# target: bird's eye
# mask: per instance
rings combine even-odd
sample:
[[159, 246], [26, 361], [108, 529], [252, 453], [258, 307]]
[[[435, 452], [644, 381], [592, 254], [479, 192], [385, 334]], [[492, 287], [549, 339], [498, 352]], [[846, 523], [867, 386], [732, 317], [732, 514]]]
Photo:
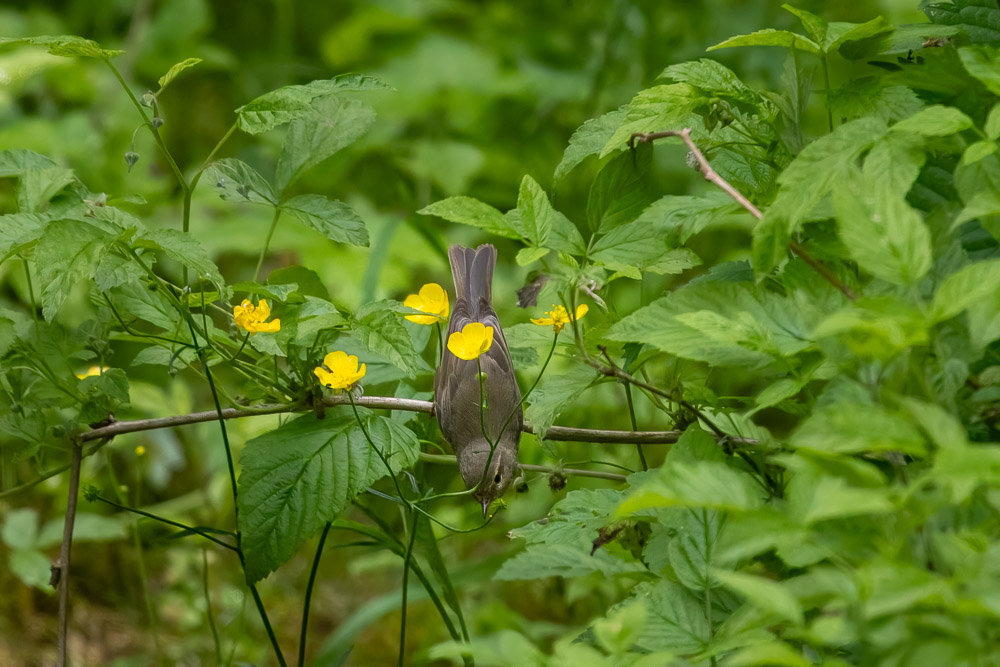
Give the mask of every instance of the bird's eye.
[[498, 472], [495, 477], [494, 480], [495, 484], [499, 485], [501, 482], [501, 473]]

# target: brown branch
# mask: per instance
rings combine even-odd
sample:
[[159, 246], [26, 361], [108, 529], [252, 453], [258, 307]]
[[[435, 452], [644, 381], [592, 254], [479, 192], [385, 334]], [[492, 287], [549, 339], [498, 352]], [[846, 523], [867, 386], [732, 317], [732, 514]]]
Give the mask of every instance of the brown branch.
[[[697, 161], [704, 178], [718, 187], [732, 198], [758, 220], [763, 218], [762, 212], [751, 202], [715, 171], [710, 165], [707, 159], [690, 137], [691, 129], [685, 128], [679, 131], [667, 131], [648, 133], [633, 133], [628, 142], [629, 148], [633, 150], [636, 142], [651, 142], [658, 138], [677, 137], [681, 138]], [[790, 250], [804, 261], [829, 283], [852, 301], [857, 300], [857, 295], [829, 270], [814, 258], [799, 244], [793, 241], [789, 245]]]
[[59, 587], [59, 607], [57, 653], [57, 667], [66, 667], [68, 646], [69, 582], [72, 538], [78, 499], [80, 473], [83, 444], [75, 437], [72, 441], [72, 456], [70, 486], [59, 558], [51, 567], [50, 585]]
[[[626, 431], [552, 426], [545, 433], [545, 439], [554, 441], [585, 442], [608, 444], [670, 444], [676, 442], [681, 433], [677, 431]], [[219, 414], [213, 410], [168, 417], [129, 421], [118, 421], [82, 434], [79, 439], [85, 441], [136, 432], [218, 420]], [[433, 403], [421, 400], [375, 396], [367, 396], [356, 399], [357, 405], [370, 408], [406, 411], [433, 414]], [[268, 405], [246, 409], [228, 408], [221, 411], [222, 418], [229, 419], [263, 415], [307, 411], [307, 407], [300, 403]], [[350, 404], [344, 394], [324, 398], [319, 404], [328, 407]], [[526, 433], [535, 434], [535, 428], [529, 423], [525, 423], [522, 430]], [[640, 382], [644, 388], [661, 393], [662, 391]], [[745, 444], [754, 444], [753, 440], [745, 439]], [[673, 400], [669, 395], [662, 393], [666, 397]]]

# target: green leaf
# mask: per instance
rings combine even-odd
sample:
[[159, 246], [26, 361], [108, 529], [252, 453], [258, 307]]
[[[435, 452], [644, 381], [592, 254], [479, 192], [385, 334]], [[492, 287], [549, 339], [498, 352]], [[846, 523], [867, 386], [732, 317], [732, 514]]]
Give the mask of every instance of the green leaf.
[[637, 220], [614, 228], [596, 241], [588, 254], [590, 259], [616, 271], [625, 271], [631, 268], [659, 273], [677, 273], [700, 264], [700, 259], [687, 248], [671, 249], [662, 230], [647, 221]]
[[72, 35], [48, 36], [40, 36], [17, 38], [0, 38], [0, 46], [7, 45], [34, 45], [47, 47], [50, 54], [67, 57], [86, 57], [107, 60], [123, 53], [125, 51], [104, 49], [97, 42]]
[[9, 563], [10, 571], [26, 585], [50, 593], [53, 589], [49, 584], [51, 573], [52, 561], [42, 552], [33, 549], [12, 551], [9, 555]]
[[704, 508], [729, 511], [744, 511], [759, 507], [761, 503], [761, 489], [750, 476], [731, 467], [724, 462], [710, 461], [700, 461], [687, 463], [676, 463], [664, 466], [648, 481], [637, 486], [622, 502], [618, 509], [618, 516], [627, 516], [635, 514], [647, 514], [649, 509], [665, 507], [681, 507]]
[[507, 238], [520, 239], [521, 235], [518, 230], [513, 227], [499, 210], [474, 198], [463, 196], [455, 196], [431, 204], [416, 212], [422, 215], [433, 215], [455, 223], [468, 225], [482, 229], [488, 233]]
[[862, 488], [850, 486], [847, 481], [842, 478], [802, 471], [795, 474], [788, 486], [786, 496], [790, 507], [789, 516], [802, 525], [809, 526], [822, 521], [873, 514], [883, 514], [892, 512], [894, 507], [885, 488]]
[[728, 216], [745, 212], [743, 208], [724, 193], [712, 191], [703, 196], [686, 196], [668, 195], [650, 204], [636, 220], [636, 223], [649, 224], [661, 232], [677, 236], [679, 244], [684, 244], [693, 236]]
[[546, 256], [551, 252], [551, 248], [539, 247], [526, 247], [520, 249], [515, 257], [516, 263], [520, 266], [527, 266]]
[[703, 58], [697, 61], [689, 61], [669, 66], [660, 74], [658, 78], [668, 78], [680, 83], [686, 83], [704, 92], [750, 104], [759, 104], [760, 96], [740, 80], [732, 70], [713, 60]]
[[997, 48], [986, 45], [973, 45], [958, 48], [958, 54], [967, 72], [981, 83], [993, 94], [1000, 95], [1000, 52]]
[[201, 58], [188, 58], [175, 64], [168, 70], [166, 74], [159, 79], [158, 82], [160, 89], [157, 94], [162, 93], [165, 88], [183, 71], [198, 64], [203, 61]]
[[525, 175], [520, 186], [517, 206], [520, 216], [522, 226], [529, 241], [538, 246], [543, 246], [547, 240], [553, 224], [552, 220], [557, 214], [550, 203], [547, 195], [538, 183], [529, 175]]
[[886, 122], [896, 121], [912, 116], [923, 107], [923, 103], [914, 91], [904, 85], [887, 85], [885, 78], [872, 76], [847, 81], [840, 87], [830, 91], [828, 103], [832, 117], [843, 123], [865, 116], [871, 116]]
[[5, 260], [9, 254], [17, 252], [18, 248], [37, 240], [51, 218], [43, 214], [27, 213], [15, 213], [0, 216], [0, 261]]
[[586, 365], [577, 363], [557, 374], [546, 374], [530, 397], [530, 404], [525, 412], [526, 417], [532, 425], [536, 437], [543, 439], [546, 433], [560, 413], [584, 391], [598, 376], [597, 371]]
[[796, 16], [801, 22], [806, 31], [813, 40], [818, 44], [823, 44], [828, 30], [828, 24], [823, 18], [804, 10], [792, 6], [788, 4], [783, 4], [782, 8]]
[[[259, 581], [294, 555], [302, 543], [339, 514], [354, 497], [388, 472], [351, 414], [319, 420], [313, 415], [306, 415], [249, 441], [241, 458], [242, 471], [239, 481], [239, 521], [246, 564], [246, 577], [249, 584]], [[373, 441], [389, 462], [393, 471], [398, 472], [416, 460], [419, 445], [413, 433], [390, 419], [362, 412], [362, 417]]]
[[21, 212], [30, 213], [44, 211], [51, 200], [67, 186], [75, 182], [76, 178], [72, 170], [60, 167], [50, 167], [42, 169], [27, 169], [22, 172], [20, 178], [20, 186], [18, 190], [18, 206]]
[[686, 83], [673, 84], [656, 86], [639, 92], [626, 107], [625, 118], [602, 149], [601, 157], [621, 149], [634, 133], [654, 132], [686, 126], [690, 123], [694, 110], [704, 99], [696, 89]]
[[644, 569], [639, 563], [627, 563], [611, 555], [606, 550], [598, 550], [591, 556], [592, 543], [584, 538], [577, 544], [542, 544], [532, 545], [512, 558], [508, 559], [494, 575], [493, 579], [497, 581], [511, 581], [541, 579], [551, 577], [579, 577], [598, 572], [609, 577], [619, 574], [639, 572]]
[[719, 583], [712, 577], [712, 569], [717, 568], [728, 568], [732, 563], [718, 557], [718, 546], [725, 522], [725, 516], [713, 510], [701, 509], [686, 509], [681, 513], [679, 521], [670, 524], [670, 530], [675, 531], [668, 548], [669, 562], [678, 581], [687, 588], [695, 592], [700, 592], [717, 587]]
[[913, 115], [898, 122], [890, 128], [892, 132], [910, 132], [929, 137], [938, 136], [947, 136], [968, 129], [973, 126], [973, 120], [956, 108], [939, 105], [935, 105], [925, 108]]
[[910, 421], [877, 405], [841, 402], [829, 405], [816, 410], [792, 435], [789, 443], [796, 448], [831, 454], [856, 454], [866, 452], [898, 451], [919, 456], [927, 452], [923, 437]]
[[73, 220], [63, 220], [50, 223], [42, 234], [35, 252], [35, 263], [41, 294], [42, 313], [47, 322], [52, 320], [71, 291], [78, 283], [92, 279], [104, 254], [114, 240], [113, 236], [85, 222]]
[[264, 94], [236, 110], [240, 129], [250, 134], [257, 134], [312, 114], [312, 100], [344, 92], [361, 92], [394, 89], [373, 77], [357, 74], [344, 74], [327, 80], [317, 80], [305, 85], [286, 86]]
[[964, 166], [970, 165], [980, 161], [996, 152], [998, 147], [995, 140], [982, 140], [969, 145], [963, 153], [961, 163]]
[[[124, 540], [127, 536], [127, 529], [126, 524], [120, 516], [108, 516], [87, 512], [78, 512], [74, 521], [73, 538], [74, 544], [80, 542], [106, 542]], [[61, 543], [63, 535], [64, 517], [60, 517], [46, 522], [40, 531], [37, 546], [41, 549], [46, 549]]]
[[694, 653], [707, 647], [712, 635], [712, 630], [705, 614], [704, 601], [681, 586], [664, 579], [654, 584], [642, 584], [636, 587], [631, 599], [643, 601], [648, 610], [647, 620], [636, 642], [638, 646], [651, 651], [666, 649], [683, 654]]
[[996, 141], [1000, 137], [1000, 104], [996, 104], [991, 110], [984, 124], [984, 131], [989, 139]]
[[278, 190], [283, 191], [307, 170], [325, 160], [366, 133], [375, 120], [375, 111], [369, 106], [357, 100], [334, 97], [324, 97], [313, 102], [308, 113], [295, 118], [290, 124], [286, 134], [276, 168], [275, 183]]
[[800, 604], [788, 589], [780, 583], [770, 579], [740, 572], [734, 572], [719, 570], [715, 570], [714, 574], [724, 585], [745, 598], [752, 605], [762, 610], [776, 615], [796, 625], [802, 625], [804, 621], [804, 615]]
[[330, 200], [320, 195], [299, 195], [281, 204], [281, 209], [289, 212], [307, 226], [321, 233], [330, 240], [365, 247], [369, 245], [369, 236], [365, 224], [358, 214], [348, 205], [336, 200]]
[[38, 511], [33, 508], [17, 508], [6, 512], [3, 525], [0, 529], [0, 538], [11, 550], [25, 550], [37, 547], [38, 525]]
[[988, 260], [967, 265], [946, 277], [937, 289], [932, 303], [929, 317], [932, 322], [939, 322], [952, 318], [975, 304], [988, 299], [1000, 292], [1000, 260]]
[[642, 145], [633, 151], [621, 153], [613, 158], [601, 169], [590, 188], [587, 206], [587, 219], [591, 230], [598, 232], [607, 232], [636, 218], [653, 199], [649, 184], [649, 178], [652, 154], [652, 146]]
[[414, 348], [410, 337], [399, 316], [391, 310], [377, 308], [378, 304], [373, 304], [376, 308], [371, 309], [350, 321], [352, 335], [367, 349], [381, 356], [412, 378], [416, 377], [417, 371], [423, 369], [424, 365]]
[[726, 667], [810, 667], [814, 664], [803, 656], [801, 649], [797, 649], [781, 641], [775, 641], [764, 644], [740, 648], [729, 655], [724, 663]]
[[258, 172], [244, 162], [234, 158], [227, 158], [213, 163], [209, 168], [209, 176], [215, 183], [218, 192], [221, 198], [228, 201], [247, 201], [255, 203], [277, 205], [278, 199], [270, 185]]
[[600, 153], [624, 119], [627, 107], [623, 106], [599, 117], [587, 121], [574, 132], [554, 173], [553, 180], [557, 182], [563, 178], [586, 158]]
[[781, 187], [775, 202], [765, 213], [764, 219], [754, 228], [753, 237], [754, 266], [758, 273], [766, 273], [785, 257], [789, 240], [820, 201], [850, 173], [860, 155], [887, 132], [886, 122], [873, 118], [865, 117], [839, 126], [832, 132], [807, 145], [777, 179]]
[[226, 284], [218, 268], [199, 241], [190, 234], [174, 229], [156, 229], [146, 231], [141, 238], [136, 240], [133, 245], [138, 248], [149, 248], [161, 250], [170, 258], [194, 270], [198, 276], [208, 280], [221, 289]]
[[924, 6], [923, 10], [931, 21], [938, 24], [957, 26], [961, 28], [970, 36], [975, 43], [995, 43], [1000, 41], [1000, 9], [983, 0], [956, 0], [952, 2], [936, 2]]
[[760, 369], [775, 359], [787, 364], [787, 358], [810, 347], [812, 343], [796, 306], [772, 292], [751, 289], [740, 283], [697, 283], [688, 285], [632, 313], [613, 326], [606, 336], [613, 340], [647, 343], [671, 354], [716, 365], [736, 365]]
[[720, 49], [747, 46], [778, 46], [788, 48], [792, 48], [814, 54], [819, 54], [822, 50], [817, 43], [802, 35], [788, 31], [768, 28], [753, 33], [732, 37], [706, 49], [710, 51]]
[[891, 184], [878, 179], [864, 178], [859, 172], [855, 177], [846, 179], [837, 189], [834, 196], [839, 235], [853, 258], [863, 270], [879, 278], [898, 285], [911, 285], [917, 283], [929, 270], [933, 259], [930, 232], [919, 213], [907, 203], [903, 194]]
[[294, 321], [295, 329], [294, 336], [295, 344], [307, 346], [312, 344], [317, 334], [323, 331], [336, 327], [342, 326], [346, 321], [335, 306], [327, 300], [307, 295], [304, 302], [299, 308]]

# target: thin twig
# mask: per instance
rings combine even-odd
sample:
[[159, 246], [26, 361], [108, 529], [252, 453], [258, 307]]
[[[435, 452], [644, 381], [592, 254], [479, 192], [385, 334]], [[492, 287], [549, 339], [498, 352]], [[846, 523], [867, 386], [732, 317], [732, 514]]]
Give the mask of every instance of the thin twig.
[[70, 486], [62, 541], [58, 561], [52, 566], [50, 585], [58, 586], [60, 591], [57, 650], [57, 667], [66, 667], [68, 646], [69, 582], [72, 538], [78, 501], [80, 471], [82, 460], [82, 442], [73, 438]]
[[[636, 142], [651, 142], [658, 138], [677, 137], [681, 138], [697, 161], [704, 178], [718, 187], [744, 208], [752, 215], [759, 220], [763, 218], [763, 213], [751, 202], [715, 171], [710, 165], [707, 159], [690, 137], [691, 129], [686, 128], [678, 131], [674, 130], [648, 133], [633, 133], [628, 142], [629, 148], [634, 148]], [[808, 253], [801, 245], [793, 241], [789, 243], [789, 248], [828, 282], [853, 302], [858, 296], [828, 269], [812, 257]]]
[[[532, 464], [519, 464], [519, 468], [523, 470], [551, 474], [555, 473], [570, 476], [578, 476], [617, 481], [626, 481], [627, 476], [622, 474], [591, 470], [568, 468], [557, 468]], [[437, 455], [421, 452], [419, 456], [420, 460], [432, 463], [451, 465], [457, 465], [457, 458], [452, 455]]]

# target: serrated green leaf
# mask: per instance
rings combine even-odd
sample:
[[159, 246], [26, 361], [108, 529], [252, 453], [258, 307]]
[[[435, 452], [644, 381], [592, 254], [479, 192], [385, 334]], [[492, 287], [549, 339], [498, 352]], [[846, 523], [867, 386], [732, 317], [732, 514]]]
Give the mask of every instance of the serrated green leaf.
[[782, 8], [791, 13], [799, 19], [809, 36], [818, 44], [824, 43], [828, 27], [827, 21], [821, 17], [799, 8], [794, 7], [788, 4], [783, 4]]
[[668, 195], [650, 204], [635, 221], [639, 223], [645, 223], [655, 226], [661, 233], [676, 235], [680, 244], [684, 244], [692, 237], [710, 226], [715, 222], [730, 215], [746, 211], [723, 192], [710, 192], [703, 196], [686, 196]]
[[648, 612], [647, 620], [635, 644], [650, 651], [666, 649], [682, 654], [694, 653], [707, 647], [712, 635], [712, 629], [706, 617], [703, 599], [695, 596], [681, 586], [666, 579], [662, 579], [654, 584], [643, 584], [637, 587], [631, 599], [640, 600], [646, 605]]
[[609, 339], [645, 343], [677, 356], [706, 362], [713, 365], [743, 365], [755, 368], [763, 367], [775, 359], [784, 359], [810, 347], [811, 341], [797, 308], [774, 293], [753, 290], [741, 284], [727, 283], [699, 283], [689, 285], [632, 313], [613, 326], [607, 335]]
[[639, 92], [627, 105], [624, 119], [601, 151], [600, 157], [623, 148], [634, 133], [652, 132], [684, 127], [690, 124], [694, 109], [704, 100], [703, 96], [692, 86], [682, 83], [655, 86]]
[[984, 124], [984, 131], [986, 134], [988, 139], [997, 140], [1000, 136], [1000, 104], [993, 106]]
[[814, 664], [803, 656], [801, 649], [796, 649], [781, 641], [775, 641], [764, 644], [740, 648], [729, 655], [724, 663], [725, 667], [810, 667]]
[[61, 35], [59, 36], [41, 36], [18, 38], [0, 38], [0, 45], [34, 45], [47, 47], [49, 52], [54, 55], [66, 57], [88, 57], [106, 60], [117, 56], [125, 52], [120, 50], [103, 49], [97, 42], [72, 35]]
[[[246, 579], [251, 583], [259, 581], [293, 556], [302, 543], [339, 514], [355, 496], [388, 472], [351, 414], [319, 420], [313, 415], [306, 415], [249, 441], [241, 457], [242, 472], [239, 481], [239, 523], [246, 563]], [[411, 431], [387, 418], [362, 412], [362, 418], [374, 443], [386, 458], [395, 473], [415, 462], [418, 449], [417, 439]]]
[[967, 72], [981, 83], [993, 94], [1000, 95], [1000, 52], [997, 48], [986, 45], [972, 45], [958, 48], [958, 55]]
[[180, 314], [159, 290], [151, 291], [143, 283], [125, 283], [112, 289], [108, 296], [120, 314], [128, 321], [133, 317], [148, 322], [168, 331], [175, 331], [180, 324]]
[[964, 166], [970, 165], [980, 161], [989, 156], [997, 152], [997, 144], [995, 140], [982, 140], [969, 145], [963, 153], [960, 163]]
[[630, 152], [620, 154], [611, 159], [599, 172], [590, 189], [587, 206], [587, 219], [591, 230], [600, 233], [605, 233], [636, 218], [653, 199], [649, 183], [652, 150], [651, 146], [643, 145]]
[[306, 171], [325, 160], [366, 133], [375, 120], [375, 111], [368, 105], [353, 99], [344, 99], [335, 96], [319, 98], [311, 103], [309, 113], [299, 116], [292, 120], [285, 135], [275, 174], [275, 184], [278, 191], [284, 191]]
[[902, 120], [915, 114], [923, 107], [923, 103], [914, 91], [904, 85], [887, 85], [885, 78], [872, 76], [848, 81], [841, 86], [830, 91], [828, 103], [832, 117], [843, 123], [865, 116], [876, 117], [886, 122]]
[[554, 173], [553, 180], [557, 182], [563, 178], [586, 158], [592, 155], [599, 154], [625, 117], [626, 107], [622, 106], [597, 118], [589, 120], [577, 129], [571, 137], [560, 162]]
[[929, 137], [953, 134], [969, 128], [973, 126], [972, 119], [956, 108], [939, 105], [934, 105], [925, 108], [913, 115], [898, 122], [890, 128], [892, 132], [910, 132]]
[[951, 2], [937, 2], [926, 5], [923, 9], [932, 22], [940, 24], [957, 26], [963, 29], [972, 39], [976, 43], [995, 43], [1000, 41], [1000, 9], [991, 5], [988, 0], [955, 0]]
[[515, 258], [515, 262], [520, 266], [527, 266], [537, 261], [546, 256], [551, 252], [551, 248], [541, 247], [532, 247], [520, 248]]
[[75, 182], [76, 178], [72, 170], [60, 167], [50, 167], [39, 169], [27, 169], [21, 172], [17, 196], [19, 210], [26, 213], [41, 212], [45, 210], [52, 199], [69, 185]]
[[373, 309], [350, 321], [351, 334], [367, 349], [381, 356], [412, 378], [424, 367], [415, 349], [408, 333], [397, 314], [387, 309]]
[[894, 507], [885, 488], [863, 488], [849, 485], [844, 479], [832, 476], [798, 472], [789, 483], [786, 495], [789, 505], [789, 517], [804, 526], [809, 526], [821, 521], [872, 514], [882, 514], [892, 512]]
[[935, 293], [930, 312], [930, 321], [939, 322], [952, 318], [973, 305], [1000, 293], [1000, 260], [990, 260], [968, 264], [945, 278]]
[[518, 239], [522, 237], [518, 230], [513, 227], [499, 210], [474, 198], [463, 196], [455, 196], [431, 204], [416, 212], [422, 215], [433, 215], [452, 222], [473, 226], [493, 234], [507, 238]]
[[93, 278], [103, 255], [114, 240], [113, 236], [85, 222], [74, 220], [60, 220], [49, 224], [40, 237], [35, 252], [35, 263], [41, 294], [42, 313], [46, 321], [51, 321], [75, 285]]
[[768, 271], [786, 256], [788, 242], [817, 204], [848, 174], [860, 155], [887, 132], [886, 124], [878, 119], [866, 117], [839, 126], [832, 132], [807, 145], [778, 178], [781, 188], [775, 201], [753, 231], [754, 267], [759, 274]]
[[696, 61], [689, 61], [669, 66], [657, 78], [667, 78], [680, 83], [686, 83], [704, 92], [750, 104], [756, 104], [760, 102], [760, 96], [740, 80], [734, 72], [717, 61], [702, 58]]
[[618, 516], [648, 513], [650, 509], [665, 507], [703, 508], [730, 511], [745, 511], [759, 507], [761, 503], [761, 488], [745, 473], [736, 470], [723, 461], [697, 461], [693, 462], [679, 462], [666, 465], [647, 481], [634, 487], [618, 507]]
[[159, 79], [158, 82], [160, 89], [158, 94], [163, 92], [164, 89], [183, 71], [198, 64], [203, 61], [201, 58], [188, 58], [175, 64], [168, 70], [166, 74]]
[[792, 447], [830, 454], [854, 454], [866, 452], [898, 451], [914, 455], [923, 455], [926, 451], [926, 446], [920, 434], [910, 421], [879, 406], [868, 404], [835, 403], [816, 410], [795, 432], [789, 441]]
[[277, 205], [278, 199], [269, 183], [255, 170], [244, 162], [234, 158], [227, 158], [213, 163], [208, 170], [208, 176], [215, 185], [217, 191], [222, 199], [230, 201], [246, 201], [254, 203]]
[[357, 74], [343, 74], [327, 80], [317, 80], [305, 85], [286, 86], [264, 94], [236, 110], [240, 129], [250, 134], [257, 134], [309, 115], [312, 111], [313, 100], [343, 92], [361, 92], [381, 90], [393, 90], [393, 88], [373, 77]]
[[221, 289], [226, 283], [218, 268], [199, 241], [189, 234], [175, 229], [156, 229], [145, 232], [142, 238], [136, 240], [133, 245], [139, 248], [148, 248], [161, 250], [170, 258], [194, 270], [198, 276], [210, 281]]
[[297, 345], [307, 346], [312, 344], [317, 334], [325, 330], [341, 326], [347, 322], [334, 305], [326, 300], [311, 296], [305, 296], [305, 301], [298, 309], [294, 322], [295, 326], [294, 340]]
[[17, 252], [18, 248], [37, 240], [50, 220], [49, 216], [44, 214], [28, 213], [14, 213], [0, 216], [0, 261], [4, 260], [12, 253]]
[[348, 205], [336, 200], [330, 200], [320, 195], [299, 195], [281, 204], [281, 209], [287, 211], [306, 225], [334, 241], [365, 247], [369, 245], [369, 235], [364, 222], [356, 212]]
[[662, 230], [647, 221], [637, 220], [614, 228], [596, 241], [588, 254], [590, 259], [616, 271], [634, 269], [659, 273], [679, 273], [700, 264], [700, 259], [687, 248], [671, 249]]
[[819, 54], [821, 50], [818, 44], [805, 36], [788, 31], [768, 28], [753, 33], [732, 37], [708, 48], [708, 52], [719, 49], [747, 46], [778, 46], [788, 48], [792, 48], [814, 54]]
[[739, 572], [715, 570], [714, 575], [727, 587], [746, 598], [748, 602], [764, 611], [774, 614], [796, 625], [802, 625], [804, 621], [804, 615], [800, 604], [787, 588], [780, 583], [766, 578]]
[[580, 395], [597, 377], [597, 371], [588, 366], [578, 363], [559, 373], [544, 376], [531, 396], [531, 402], [524, 414], [533, 426], [536, 437], [543, 439], [548, 429], [566, 406]]

